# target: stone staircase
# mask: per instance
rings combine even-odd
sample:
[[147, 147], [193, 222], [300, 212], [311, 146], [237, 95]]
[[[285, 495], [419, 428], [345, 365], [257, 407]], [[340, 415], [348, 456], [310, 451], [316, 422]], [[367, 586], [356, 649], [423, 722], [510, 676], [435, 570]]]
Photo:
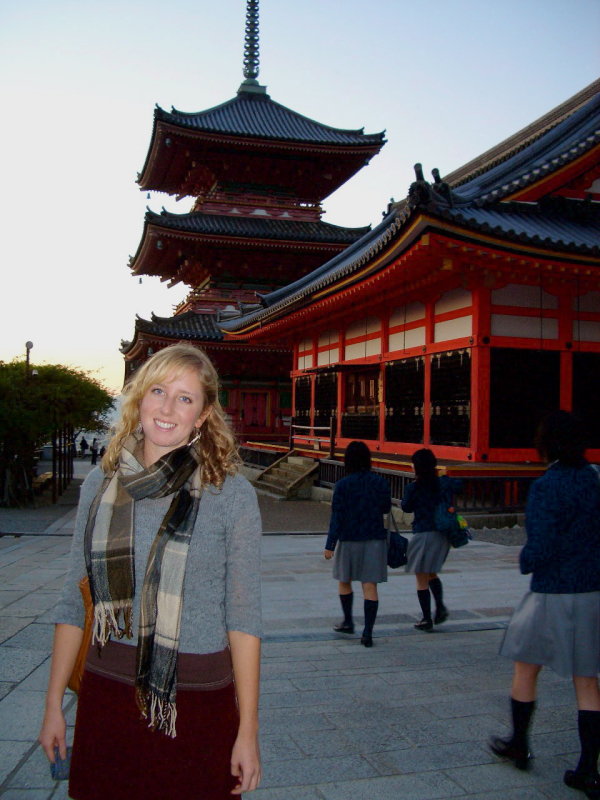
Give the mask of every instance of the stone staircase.
[[311, 490], [318, 467], [318, 463], [310, 458], [299, 456], [292, 450], [264, 470], [253, 482], [256, 489], [261, 492], [281, 499], [302, 498], [310, 498]]

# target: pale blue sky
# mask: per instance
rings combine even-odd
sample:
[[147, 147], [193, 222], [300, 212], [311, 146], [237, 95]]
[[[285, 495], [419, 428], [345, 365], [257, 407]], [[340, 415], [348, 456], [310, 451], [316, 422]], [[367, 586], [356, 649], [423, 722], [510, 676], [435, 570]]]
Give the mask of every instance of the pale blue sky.
[[[3, 290], [0, 301], [0, 360], [23, 355], [25, 340], [34, 341], [33, 362], [60, 362], [91, 369], [111, 388], [119, 389], [122, 373], [121, 338], [132, 338], [135, 315], [169, 315], [188, 288], [168, 289], [156, 279], [134, 280], [127, 267], [128, 255], [137, 251], [146, 205], [187, 213], [192, 200], [175, 201], [156, 192], [147, 200], [134, 183], [148, 153], [154, 104], [194, 112], [233, 98], [242, 78], [245, 0], [89, 1], [14, 0], [0, 4], [0, 99], [3, 116], [0, 151]], [[261, 0], [259, 77], [273, 99], [325, 124], [374, 132], [386, 128], [388, 143], [368, 167], [325, 202], [327, 222], [352, 226], [378, 222], [390, 198], [406, 196], [415, 161], [422, 161], [427, 175], [434, 166], [447, 174], [583, 88], [600, 75], [600, 0], [378, 0]]]

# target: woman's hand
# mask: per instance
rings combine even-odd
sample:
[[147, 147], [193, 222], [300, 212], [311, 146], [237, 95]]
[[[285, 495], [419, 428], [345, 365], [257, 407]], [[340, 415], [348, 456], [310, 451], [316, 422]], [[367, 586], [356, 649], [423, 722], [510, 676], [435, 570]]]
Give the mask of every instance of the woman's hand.
[[259, 785], [261, 778], [261, 767], [258, 740], [257, 735], [250, 735], [246, 736], [240, 733], [237, 738], [232, 751], [231, 762], [231, 774], [239, 779], [231, 794], [236, 795], [255, 790]]
[[324, 551], [324, 557], [326, 560], [330, 560], [333, 556], [334, 555], [334, 551], [326, 549]]
[[46, 698], [45, 713], [38, 739], [49, 760], [53, 763], [55, 759], [54, 752], [55, 746], [59, 747], [61, 758], [66, 758], [66, 723], [62, 708], [63, 699], [68, 680], [73, 668], [83, 636], [83, 630], [77, 626], [66, 624], [56, 624], [55, 629], [54, 640], [49, 683]]
[[51, 709], [47, 708], [44, 717], [42, 725], [38, 739], [49, 761], [54, 763], [55, 759], [55, 747], [58, 747], [61, 758], [65, 759], [67, 754], [66, 737], [66, 722], [62, 709], [58, 708]]

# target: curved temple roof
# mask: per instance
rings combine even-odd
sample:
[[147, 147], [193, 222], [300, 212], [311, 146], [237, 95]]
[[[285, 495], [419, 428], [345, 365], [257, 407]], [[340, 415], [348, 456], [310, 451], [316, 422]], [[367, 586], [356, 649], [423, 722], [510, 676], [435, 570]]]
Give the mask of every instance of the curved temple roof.
[[229, 135], [329, 145], [363, 146], [378, 149], [385, 143], [384, 132], [372, 134], [365, 134], [363, 129], [353, 130], [340, 129], [328, 126], [302, 115], [272, 100], [269, 95], [247, 90], [242, 86], [236, 97], [224, 103], [204, 111], [189, 113], [173, 109], [169, 113], [158, 106], [155, 110], [155, 118], [173, 125], [199, 131]]
[[347, 228], [320, 221], [289, 220], [259, 216], [253, 217], [195, 212], [184, 214], [175, 214], [164, 211], [159, 214], [148, 210], [145, 216], [146, 222], [162, 227], [178, 231], [221, 236], [283, 240], [303, 242], [317, 242], [343, 244], [350, 244], [369, 230], [369, 226], [358, 228]]

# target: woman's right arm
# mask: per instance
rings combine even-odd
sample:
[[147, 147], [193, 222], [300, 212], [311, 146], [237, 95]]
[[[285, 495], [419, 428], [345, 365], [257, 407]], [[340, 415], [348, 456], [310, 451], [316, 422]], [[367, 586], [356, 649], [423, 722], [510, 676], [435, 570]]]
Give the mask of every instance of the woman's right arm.
[[63, 698], [81, 643], [83, 635], [83, 630], [77, 626], [63, 623], [58, 623], [55, 628], [50, 676], [46, 698], [45, 712], [39, 736], [39, 741], [49, 760], [54, 763], [54, 748], [58, 745], [61, 758], [66, 758], [66, 722], [62, 708]]

